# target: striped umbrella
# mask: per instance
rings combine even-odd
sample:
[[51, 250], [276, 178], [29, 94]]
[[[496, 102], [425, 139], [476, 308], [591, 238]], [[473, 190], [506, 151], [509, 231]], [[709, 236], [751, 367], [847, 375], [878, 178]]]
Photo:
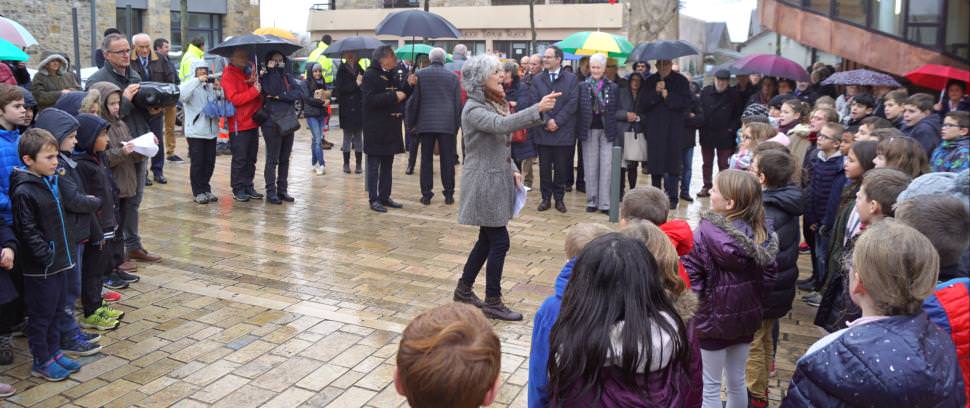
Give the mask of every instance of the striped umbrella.
[[612, 58], [625, 60], [633, 49], [633, 45], [625, 38], [621, 36], [602, 32], [591, 32], [585, 31], [572, 34], [556, 44], [560, 48], [565, 52], [576, 55], [584, 56], [598, 53], [602, 53]]
[[29, 56], [18, 47], [10, 42], [0, 38], [0, 60], [9, 61], [28, 61]]
[[38, 42], [30, 32], [20, 24], [13, 20], [4, 17], [0, 17], [0, 38], [4, 39], [13, 44], [20, 47], [27, 47], [38, 44]]

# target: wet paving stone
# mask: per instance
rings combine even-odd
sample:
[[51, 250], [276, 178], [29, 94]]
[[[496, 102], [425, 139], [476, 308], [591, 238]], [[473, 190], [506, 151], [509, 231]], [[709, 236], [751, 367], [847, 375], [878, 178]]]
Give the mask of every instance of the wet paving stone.
[[[83, 369], [65, 382], [47, 383], [30, 377], [26, 341], [15, 337], [15, 364], [0, 367], [0, 381], [14, 384], [20, 392], [0, 402], [1, 407], [120, 406], [241, 407], [272, 406], [394, 407], [407, 405], [392, 384], [395, 354], [400, 334], [410, 319], [430, 307], [451, 301], [451, 292], [478, 232], [476, 228], [457, 225], [457, 205], [445, 205], [438, 194], [429, 207], [419, 204], [418, 175], [404, 175], [405, 155], [396, 157], [393, 198], [405, 207], [381, 215], [369, 210], [362, 175], [340, 173], [340, 151], [325, 151], [332, 171], [323, 177], [313, 174], [310, 164], [310, 137], [305, 128], [298, 133], [291, 162], [289, 192], [297, 201], [277, 206], [258, 200], [242, 203], [232, 201], [228, 184], [230, 156], [219, 156], [211, 185], [220, 201], [206, 205], [193, 204], [188, 179], [189, 165], [165, 164], [169, 184], [146, 187], [140, 228], [145, 247], [165, 258], [157, 264], [138, 263], [141, 281], [132, 284], [116, 307], [128, 312], [119, 329], [103, 333], [103, 355], [82, 359]], [[570, 226], [587, 221], [609, 225], [607, 215], [585, 213], [585, 195], [574, 192], [565, 195], [569, 213], [537, 212], [538, 165], [535, 185], [523, 214], [509, 224], [512, 243], [502, 285], [508, 305], [526, 315], [523, 322], [493, 322], [503, 344], [502, 385], [495, 407], [526, 407], [529, 345], [535, 310], [553, 290], [553, 284], [565, 259], [562, 241]], [[777, 406], [785, 392], [796, 361], [822, 333], [811, 323], [815, 310], [802, 303], [798, 294], [793, 311], [780, 321], [781, 341], [777, 353], [777, 376], [770, 379], [771, 406]], [[708, 200], [700, 199], [691, 204], [683, 203], [670, 215], [695, 225]], [[804, 277], [810, 272], [807, 254], [798, 261]], [[261, 150], [255, 184], [263, 187]], [[341, 141], [339, 128], [327, 135], [330, 141]], [[187, 157], [184, 139], [178, 139], [179, 155]], [[474, 287], [479, 294], [484, 290], [484, 273]], [[696, 173], [691, 191], [700, 190], [700, 176]], [[698, 151], [694, 168], [701, 168]]]

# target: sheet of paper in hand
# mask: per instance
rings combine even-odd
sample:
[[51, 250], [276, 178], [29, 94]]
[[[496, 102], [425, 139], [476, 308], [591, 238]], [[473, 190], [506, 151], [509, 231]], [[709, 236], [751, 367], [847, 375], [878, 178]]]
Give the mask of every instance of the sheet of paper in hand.
[[525, 206], [527, 197], [527, 192], [524, 186], [517, 186], [516, 188], [513, 217], [518, 217], [522, 209]]
[[149, 132], [129, 141], [134, 145], [134, 152], [150, 158], [155, 156], [158, 152], [159, 148], [155, 140], [156, 136], [151, 132]]

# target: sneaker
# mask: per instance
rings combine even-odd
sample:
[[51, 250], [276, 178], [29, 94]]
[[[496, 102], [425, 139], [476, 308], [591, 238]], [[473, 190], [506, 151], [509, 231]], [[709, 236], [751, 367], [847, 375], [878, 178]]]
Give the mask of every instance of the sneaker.
[[101, 314], [112, 320], [121, 320], [125, 314], [125, 312], [117, 309], [114, 309], [105, 304], [95, 310], [95, 314]]
[[103, 280], [103, 286], [108, 289], [116, 290], [125, 289], [129, 287], [129, 283], [114, 276], [108, 277]]
[[111, 319], [100, 313], [94, 313], [92, 315], [79, 319], [78, 323], [82, 328], [100, 330], [114, 330], [119, 324], [118, 320]]
[[4, 398], [9, 397], [15, 394], [16, 393], [16, 389], [12, 386], [8, 384], [2, 383], [0, 383], [0, 398]]
[[126, 271], [119, 269], [117, 272], [117, 277], [124, 281], [128, 283], [132, 283], [140, 281], [140, 277], [136, 275], [129, 273]]
[[246, 190], [246, 193], [250, 198], [255, 199], [263, 199], [264, 195], [260, 193], [258, 193], [254, 188], [250, 188]]
[[235, 201], [242, 202], [248, 202], [250, 199], [250, 197], [246, 192], [242, 191], [238, 191], [240, 192], [236, 192], [233, 194], [233, 198]]
[[167, 161], [174, 163], [183, 164], [186, 162], [182, 158], [177, 155], [172, 155], [167, 157]]
[[25, 337], [26, 324], [26, 320], [23, 321], [13, 326], [11, 330], [11, 336], [16, 337]]
[[214, 194], [210, 192], [206, 192], [205, 194], [210, 202], [218, 202], [218, 197], [214, 195]]
[[812, 307], [819, 307], [820, 303], [821, 303], [822, 297], [819, 293], [813, 293], [802, 298], [802, 300], [808, 305]]
[[194, 197], [193, 201], [198, 204], [208, 204], [209, 200], [207, 195], [203, 193], [200, 193]]
[[80, 331], [80, 337], [86, 341], [90, 343], [96, 343], [100, 341], [102, 337], [100, 334], [96, 333]]
[[802, 253], [808, 253], [811, 251], [807, 242], [801, 242], [799, 246], [799, 252]]
[[52, 382], [61, 381], [67, 378], [71, 374], [67, 370], [60, 365], [56, 363], [53, 358], [40, 365], [34, 364], [31, 369], [31, 376], [40, 377]]
[[102, 293], [102, 297], [103, 301], [109, 303], [113, 303], [119, 301], [121, 298], [121, 294], [117, 292], [107, 290]]
[[101, 346], [93, 344], [84, 340], [81, 335], [80, 335], [72, 339], [62, 342], [62, 351], [76, 357], [95, 355], [101, 351]]
[[317, 172], [318, 175], [325, 175], [326, 173], [326, 168], [324, 164], [320, 164], [322, 165], [319, 165]]
[[56, 363], [66, 370], [71, 373], [76, 373], [80, 370], [81, 366], [78, 362], [66, 356], [63, 352], [59, 350], [55, 355], [53, 359]]

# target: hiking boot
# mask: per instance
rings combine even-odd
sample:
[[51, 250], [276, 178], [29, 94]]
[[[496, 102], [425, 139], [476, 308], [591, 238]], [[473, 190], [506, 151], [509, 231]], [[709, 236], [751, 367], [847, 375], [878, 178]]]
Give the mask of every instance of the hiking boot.
[[68, 358], [62, 351], [58, 351], [53, 358], [56, 363], [66, 370], [71, 373], [75, 373], [79, 371], [81, 367], [81, 365], [72, 359]]
[[343, 165], [343, 172], [347, 174], [350, 174], [351, 172], [350, 164], [347, 162], [346, 161]]
[[76, 357], [93, 355], [99, 353], [101, 350], [101, 346], [85, 341], [80, 335], [76, 337], [62, 342], [62, 351]]
[[94, 313], [92, 315], [79, 319], [78, 323], [82, 328], [100, 330], [113, 330], [119, 325], [118, 321], [110, 318], [103, 314], [99, 313]]
[[2, 335], [0, 338], [0, 365], [9, 365], [13, 363], [13, 356], [11, 336], [9, 335]]
[[125, 312], [120, 310], [114, 309], [110, 307], [105, 303], [103, 303], [102, 306], [95, 310], [95, 314], [101, 314], [105, 316], [110, 319], [117, 320], [121, 320], [125, 314]]
[[487, 317], [499, 320], [512, 321], [520, 321], [524, 318], [522, 314], [511, 310], [503, 303], [501, 297], [486, 297], [482, 310]]
[[34, 363], [31, 369], [31, 376], [40, 377], [52, 382], [61, 381], [67, 378], [71, 373], [57, 363], [52, 357], [51, 359], [41, 364]]
[[452, 299], [456, 302], [469, 304], [481, 308], [483, 304], [482, 300], [475, 294], [471, 286], [465, 284], [459, 280]]

